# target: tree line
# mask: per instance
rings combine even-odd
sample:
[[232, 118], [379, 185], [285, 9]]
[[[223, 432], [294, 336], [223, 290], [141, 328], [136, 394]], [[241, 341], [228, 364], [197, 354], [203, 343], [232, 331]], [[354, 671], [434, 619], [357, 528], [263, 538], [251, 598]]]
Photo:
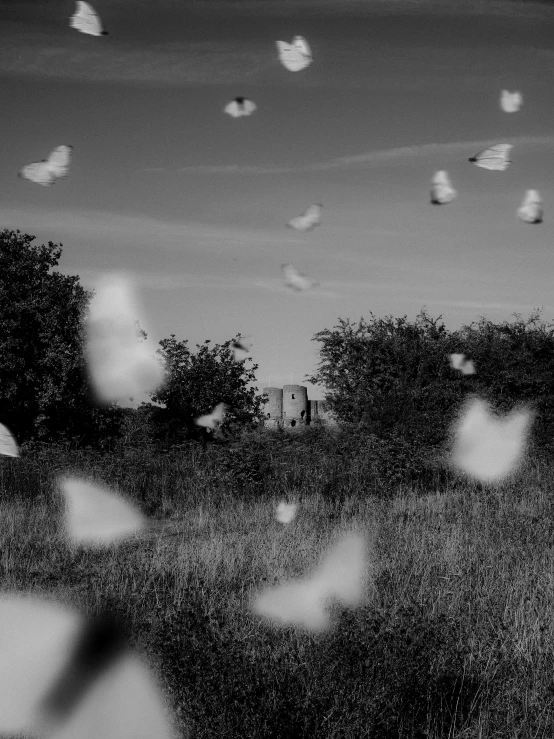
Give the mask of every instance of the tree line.
[[[0, 235], [0, 421], [11, 429], [19, 443], [36, 441], [105, 447], [118, 442], [157, 443], [166, 448], [191, 440], [206, 440], [206, 431], [195, 426], [194, 420], [222, 401], [229, 409], [217, 438], [233, 438], [261, 423], [265, 401], [254, 386], [257, 366], [250, 358], [235, 362], [232, 346], [234, 338], [219, 344], [207, 340], [192, 351], [186, 339], [178, 340], [174, 334], [161, 340], [159, 351], [168, 368], [164, 384], [151, 394], [151, 401], [136, 408], [94, 404], [84, 359], [85, 323], [91, 292], [84, 289], [78, 278], [55, 271], [62, 253], [62, 244], [35, 245], [33, 236], [5, 229]], [[455, 331], [448, 331], [440, 317], [432, 318], [424, 308], [415, 319], [373, 316], [355, 322], [340, 318], [335, 328], [321, 330], [313, 338], [319, 345], [319, 365], [308, 380], [321, 387], [342, 429], [355, 428], [357, 435], [396, 440], [415, 449], [441, 449], [455, 415], [468, 395], [475, 394], [490, 401], [498, 411], [506, 411], [523, 402], [534, 410], [532, 442], [536, 448], [551, 450], [554, 427], [554, 325], [543, 320], [541, 310], [535, 308], [528, 319], [514, 313], [512, 320], [496, 323], [483, 317]], [[449, 358], [452, 353], [463, 353], [475, 363], [476, 373], [465, 375], [452, 367]]]

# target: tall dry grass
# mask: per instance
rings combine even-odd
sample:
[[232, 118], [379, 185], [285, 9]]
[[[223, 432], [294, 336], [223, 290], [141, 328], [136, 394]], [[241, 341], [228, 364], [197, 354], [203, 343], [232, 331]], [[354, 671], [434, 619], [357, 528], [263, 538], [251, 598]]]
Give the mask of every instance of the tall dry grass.
[[[547, 462], [529, 461], [518, 477], [497, 488], [475, 485], [450, 474], [431, 473], [421, 484], [386, 480], [383, 468], [341, 448], [339, 441], [322, 437], [307, 443], [268, 435], [228, 448], [190, 446], [168, 455], [137, 448], [110, 455], [50, 449], [36, 450], [18, 459], [0, 458], [0, 569], [3, 588], [50, 593], [89, 612], [109, 604], [123, 619], [137, 648], [150, 657], [173, 707], [183, 736], [197, 739], [267, 737], [370, 738], [552, 737], [554, 732], [553, 627], [554, 530], [552, 525], [554, 470]], [[248, 611], [249, 599], [255, 590], [304, 573], [339, 534], [354, 527], [366, 529], [372, 549], [367, 605], [351, 613], [335, 609], [335, 629], [317, 637], [291, 629], [276, 630]], [[66, 546], [61, 530], [61, 503], [53, 483], [57, 473], [68, 470], [94, 476], [134, 497], [143, 511], [160, 523], [155, 531], [103, 551], [73, 551]], [[274, 505], [283, 498], [300, 503], [297, 518], [285, 527], [274, 519]]]

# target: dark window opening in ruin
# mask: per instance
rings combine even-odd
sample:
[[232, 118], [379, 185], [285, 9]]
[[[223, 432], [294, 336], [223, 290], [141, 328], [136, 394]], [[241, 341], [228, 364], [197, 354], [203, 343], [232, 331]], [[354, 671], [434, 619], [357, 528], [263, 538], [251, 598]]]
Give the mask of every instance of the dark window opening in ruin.
[[291, 427], [294, 427], [296, 425], [296, 421], [293, 419], [291, 422]]
[[295, 399], [295, 396], [293, 392], [292, 397], [292, 399]]
[[267, 416], [268, 419], [271, 418], [271, 412], [270, 414], [268, 411]]
[[305, 414], [305, 412], [303, 409], [301, 412], [301, 418], [304, 418]]

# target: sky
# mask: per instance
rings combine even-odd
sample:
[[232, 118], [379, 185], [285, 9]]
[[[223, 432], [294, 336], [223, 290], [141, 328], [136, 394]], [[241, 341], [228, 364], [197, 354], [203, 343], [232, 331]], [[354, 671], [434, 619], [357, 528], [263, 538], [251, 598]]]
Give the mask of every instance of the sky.
[[[304, 381], [318, 367], [318, 344], [311, 340], [316, 332], [335, 326], [339, 319], [389, 315], [415, 317], [424, 306], [453, 330], [484, 315], [496, 322], [544, 306], [544, 318], [554, 321], [554, 95], [554, 4], [521, 0], [229, 0], [94, 0], [109, 36], [87, 36], [68, 27], [75, 5], [71, 0], [0, 0], [0, 73], [3, 125], [0, 140], [0, 225], [64, 245], [59, 271], [79, 276], [86, 289], [105, 273], [121, 269], [136, 278], [148, 333], [156, 341], [171, 334], [193, 346], [207, 339], [220, 343], [239, 333], [252, 336], [258, 388], [294, 383], [307, 384], [309, 398], [322, 398], [325, 390]], [[16, 177], [22, 166], [43, 159], [61, 143], [74, 146], [70, 175], [49, 188]], [[315, 61], [304, 71], [290, 73], [279, 63], [275, 40], [290, 41], [297, 34], [307, 38]], [[467, 162], [480, 148], [502, 142], [513, 143], [512, 164], [505, 172], [486, 171]], [[446, 168], [459, 195], [455, 201], [437, 208], [429, 204], [429, 183], [435, 170]], [[521, 224], [514, 214], [529, 187], [541, 191], [546, 217], [541, 225]], [[323, 203], [322, 225], [304, 235], [286, 227], [287, 222], [314, 202]], [[282, 263], [290, 263], [319, 282], [320, 286], [297, 294], [282, 284]], [[258, 107], [252, 116], [233, 119], [222, 110], [236, 95], [252, 99]], [[504, 113], [498, 104], [502, 88], [522, 91], [523, 107], [515, 114]]]

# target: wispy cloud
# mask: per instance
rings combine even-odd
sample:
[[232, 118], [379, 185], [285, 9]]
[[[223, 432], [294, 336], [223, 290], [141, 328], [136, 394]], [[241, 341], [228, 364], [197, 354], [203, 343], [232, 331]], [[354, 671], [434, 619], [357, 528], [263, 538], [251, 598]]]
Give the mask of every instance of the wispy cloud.
[[93, 47], [84, 47], [77, 41], [57, 35], [52, 36], [40, 31], [33, 32], [25, 30], [18, 33], [9, 33], [5, 27], [0, 35], [0, 72], [5, 75], [21, 75], [108, 82], [181, 85], [230, 84], [247, 81], [261, 71], [277, 64], [263, 44], [245, 46], [235, 42], [168, 42], [161, 44], [132, 44], [120, 40], [115, 44], [108, 35]]
[[[294, 3], [284, 0], [203, 0], [196, 2], [192, 0], [187, 6], [188, 13], [198, 11], [207, 16], [225, 11], [239, 15], [276, 16], [290, 16], [292, 4], [296, 13], [320, 15], [352, 14], [370, 16], [386, 13], [435, 13], [443, 15], [480, 14], [505, 16], [540, 17], [547, 15], [551, 4], [550, 0], [464, 0], [460, 3], [437, 0], [363, 0], [294, 0]], [[33, 11], [37, 8], [55, 4], [47, 0], [0, 0], [0, 10], [5, 13], [17, 7], [19, 11], [24, 7]], [[151, 0], [112, 0], [109, 7], [126, 12], [151, 5]], [[175, 6], [171, 0], [159, 0], [156, 6], [159, 13], [169, 13]]]
[[[151, 0], [118, 0], [106, 6], [103, 16], [111, 34], [101, 39], [84, 38], [69, 27], [70, 13], [63, 14], [58, 3], [0, 0], [0, 74], [130, 84], [184, 86], [233, 84], [276, 85], [284, 84], [290, 87], [384, 88], [388, 90], [396, 85], [425, 86], [479, 79], [484, 73], [489, 77], [503, 77], [510, 72], [534, 74], [550, 79], [554, 66], [548, 45], [541, 49], [530, 49], [523, 36], [518, 48], [507, 41], [501, 52], [490, 53], [488, 48], [478, 50], [442, 45], [439, 54], [436, 47], [392, 35], [385, 46], [380, 39], [372, 38], [370, 54], [365, 39], [355, 37], [339, 49], [334, 42], [323, 43], [316, 28], [313, 39], [315, 63], [305, 75], [286, 75], [280, 67], [274, 42], [278, 37], [283, 24], [274, 20], [291, 16], [292, 2], [285, 0], [262, 0], [178, 3], [161, 0], [154, 15]], [[552, 9], [545, 4], [512, 0], [465, 0], [459, 3], [442, 0], [294, 0], [294, 14], [309, 28], [310, 18], [339, 15], [344, 19], [387, 15], [400, 17], [404, 14], [458, 15], [470, 18], [474, 15], [525, 17], [527, 21], [552, 20]], [[272, 39], [262, 32], [259, 38], [237, 34], [224, 35], [214, 30], [227, 22], [254, 15], [265, 18], [269, 27], [277, 28]], [[198, 35], [175, 41], [174, 29], [187, 25], [187, 29], [198, 29]], [[153, 25], [152, 37], [135, 33], [140, 18], [143, 25]], [[405, 65], [409, 46], [413, 49], [409, 64]]]
[[[308, 299], [314, 297], [334, 298], [339, 299], [344, 297], [347, 291], [356, 285], [344, 282], [331, 282], [327, 285], [321, 285], [301, 294], [293, 293], [284, 285], [277, 268], [274, 277], [265, 278], [260, 276], [250, 277], [246, 275], [232, 275], [226, 276], [189, 272], [171, 273], [131, 270], [124, 271], [139, 288], [146, 288], [163, 292], [175, 290], [193, 289], [222, 290], [236, 290], [243, 291], [248, 290], [272, 292], [302, 299]], [[73, 275], [78, 273], [82, 284], [88, 289], [93, 288], [97, 281], [110, 270], [64, 265], [58, 269], [64, 274]], [[343, 288], [346, 292], [338, 292], [330, 287]], [[360, 284], [356, 286], [367, 290], [367, 285]]]
[[147, 242], [157, 249], [164, 248], [173, 248], [183, 251], [191, 244], [208, 251], [212, 249], [217, 252], [233, 244], [242, 245], [249, 243], [258, 246], [265, 244], [283, 243], [285, 237], [276, 230], [274, 234], [265, 230], [252, 228], [222, 227], [189, 221], [183, 222], [164, 220], [146, 216], [129, 216], [102, 210], [62, 210], [4, 205], [2, 209], [2, 222], [5, 227], [36, 230], [38, 234], [47, 231], [55, 231], [58, 239], [75, 238], [114, 239], [136, 244], [138, 249]]
[[[287, 167], [228, 165], [200, 165], [180, 167], [175, 171], [203, 174], [245, 174], [258, 175], [324, 171], [336, 169], [347, 169], [359, 166], [386, 164], [417, 158], [440, 155], [453, 156], [466, 153], [473, 155], [479, 149], [502, 142], [509, 143], [519, 147], [543, 146], [554, 147], [554, 134], [543, 136], [523, 136], [508, 138], [473, 141], [433, 143], [399, 147], [383, 150], [376, 150], [350, 156], [334, 158], [326, 161]], [[160, 171], [161, 168], [152, 168], [152, 171]], [[515, 149], [511, 156], [517, 155]]]

